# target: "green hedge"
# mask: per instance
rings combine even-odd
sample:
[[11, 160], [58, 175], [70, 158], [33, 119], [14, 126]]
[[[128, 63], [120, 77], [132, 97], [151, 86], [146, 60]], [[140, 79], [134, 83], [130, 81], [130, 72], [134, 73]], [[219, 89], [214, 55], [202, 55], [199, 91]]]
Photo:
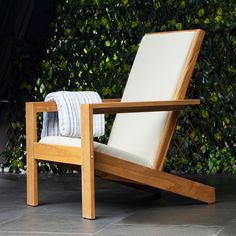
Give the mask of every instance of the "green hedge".
[[[178, 1], [170, 0], [164, 1], [149, 0], [145, 1], [125, 0], [95, 0], [91, 1], [65, 0], [58, 5], [56, 11], [56, 18], [51, 26], [53, 31], [46, 50], [47, 54], [41, 64], [42, 72], [35, 75], [37, 79], [36, 84], [24, 82], [26, 91], [31, 90], [31, 99], [42, 100], [48, 92], [59, 90], [95, 90], [104, 98], [112, 98], [121, 97], [133, 61], [140, 41], [145, 32], [163, 31], [201, 28], [207, 32], [187, 95], [192, 98], [201, 98], [201, 105], [197, 108], [187, 108], [181, 113], [166, 164], [166, 170], [170, 171], [194, 173], [198, 172], [209, 173], [223, 172], [228, 173], [235, 173], [236, 167], [235, 143], [236, 129], [235, 123], [236, 111], [234, 96], [235, 92], [235, 47], [236, 43], [235, 26], [236, 9], [233, 1], [204, 0]], [[107, 124], [107, 135], [101, 141], [105, 142], [110, 130], [112, 118], [109, 118]], [[11, 160], [19, 160], [19, 155]]]

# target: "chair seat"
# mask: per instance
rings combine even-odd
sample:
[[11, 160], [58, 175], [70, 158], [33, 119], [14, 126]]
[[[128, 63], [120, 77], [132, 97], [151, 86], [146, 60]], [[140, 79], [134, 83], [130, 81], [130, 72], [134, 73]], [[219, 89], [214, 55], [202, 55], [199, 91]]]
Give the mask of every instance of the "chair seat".
[[[141, 165], [151, 168], [152, 167], [152, 163], [150, 163], [141, 157], [113, 147], [97, 142], [94, 142], [94, 151], [97, 152], [103, 153], [120, 159], [135, 163]], [[39, 142], [39, 143], [57, 145], [80, 147], [81, 145], [81, 140], [80, 138], [76, 138], [57, 136], [47, 136], [42, 138]]]

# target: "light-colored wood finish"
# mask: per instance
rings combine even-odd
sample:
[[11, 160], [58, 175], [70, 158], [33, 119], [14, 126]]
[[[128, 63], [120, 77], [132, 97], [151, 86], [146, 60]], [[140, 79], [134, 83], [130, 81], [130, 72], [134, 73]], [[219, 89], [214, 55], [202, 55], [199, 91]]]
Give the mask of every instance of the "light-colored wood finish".
[[35, 108], [33, 104], [31, 103], [26, 103], [26, 146], [27, 152], [26, 156], [27, 170], [27, 204], [31, 206], [37, 206], [38, 204], [38, 177], [37, 162], [34, 158], [33, 153], [34, 155], [34, 142], [36, 142], [37, 138], [37, 129]]
[[83, 104], [81, 105], [80, 106], [80, 110], [81, 114], [80, 119], [81, 125], [80, 123], [81, 133], [81, 153], [82, 163], [81, 167], [82, 187], [82, 216], [85, 218], [91, 219], [95, 219], [95, 210], [94, 175], [94, 162], [93, 139], [93, 115], [92, 110], [89, 104]]
[[93, 104], [89, 104], [91, 108], [92, 110], [93, 108], [93, 114], [114, 113], [124, 113], [139, 112], [143, 112], [164, 111], [175, 111], [182, 110], [184, 106], [189, 105], [196, 105], [200, 104], [200, 100], [198, 99], [184, 99], [186, 100], [181, 99], [183, 100], [162, 101], [139, 102], [121, 102], [111, 103], [109, 102], [105, 103]]
[[[180, 77], [180, 78], [175, 94], [174, 98], [175, 100], [184, 99], [194, 68], [200, 49], [204, 36], [205, 32], [201, 30], [190, 30], [195, 32], [195, 35], [188, 54], [184, 68]], [[158, 147], [157, 148], [156, 159], [155, 157], [154, 167], [155, 169], [162, 170], [164, 166], [166, 156], [169, 148], [170, 142], [172, 138], [174, 132], [178, 117], [178, 113], [171, 111], [173, 112], [169, 112], [165, 128], [162, 137], [161, 141]]]
[[81, 149], [77, 147], [71, 147], [60, 145], [52, 145], [34, 142], [34, 158], [38, 160], [43, 160], [47, 161], [63, 163], [81, 165], [82, 161], [81, 160]]
[[144, 184], [175, 193], [184, 196], [204, 202], [209, 203], [215, 203], [215, 192], [214, 188], [203, 184], [199, 183], [180, 177], [160, 171], [153, 169], [115, 158], [111, 156], [105, 155], [101, 153], [95, 152], [95, 169], [115, 176], [119, 176], [123, 178], [129, 179], [139, 183]]
[[119, 98], [115, 98], [111, 99], [102, 99], [102, 102], [121, 102], [121, 99]]
[[[59, 163], [64, 163], [69, 166], [79, 168], [81, 164], [82, 186], [82, 214], [84, 218], [95, 219], [94, 172], [102, 177], [113, 180], [127, 183], [145, 185], [165, 190], [208, 203], [215, 203], [215, 188], [170, 174], [164, 173], [162, 169], [167, 151], [176, 123], [179, 110], [183, 109], [187, 105], [196, 105], [201, 102], [196, 99], [183, 100], [185, 95], [202, 40], [204, 33], [198, 30], [187, 59], [185, 67], [173, 101], [128, 102], [120, 102], [120, 99], [110, 99], [106, 100], [101, 104], [81, 104], [81, 147], [74, 147], [37, 143], [36, 113], [41, 112], [55, 112], [57, 109], [55, 102], [34, 102], [26, 104], [26, 125], [27, 147], [27, 204], [33, 206], [38, 206], [37, 160], [44, 160]], [[94, 153], [93, 146], [93, 114], [114, 113], [147, 112], [153, 111], [170, 111], [162, 139], [161, 145], [158, 150], [154, 169], [149, 168], [97, 152]]]
[[28, 102], [34, 107], [34, 111], [35, 113], [44, 112], [55, 112], [57, 111], [57, 107], [55, 102]]

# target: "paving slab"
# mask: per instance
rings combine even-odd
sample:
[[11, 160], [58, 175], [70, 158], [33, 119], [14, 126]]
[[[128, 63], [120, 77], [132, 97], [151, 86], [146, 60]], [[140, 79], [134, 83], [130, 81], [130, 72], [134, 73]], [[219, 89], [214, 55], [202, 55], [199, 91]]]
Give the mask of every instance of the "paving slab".
[[143, 226], [135, 225], [113, 225], [95, 234], [97, 236], [110, 236], [114, 235], [119, 236], [169, 236], [214, 236], [223, 228], [219, 227], [214, 227], [192, 226], [159, 226], [141, 225]]
[[161, 236], [165, 235], [182, 236], [199, 236], [203, 235], [220, 236], [236, 235], [236, 176], [219, 175], [213, 176], [208, 176], [196, 175], [187, 177], [204, 183], [208, 183], [216, 187], [217, 193], [217, 200], [216, 204], [204, 204], [194, 200], [163, 191], [150, 189], [142, 189], [124, 185], [96, 178], [96, 211], [97, 219], [93, 221], [82, 219], [81, 214], [81, 193], [80, 176], [77, 174], [60, 176], [50, 175], [39, 175], [39, 207], [30, 207], [26, 205], [26, 180], [25, 175], [5, 174], [0, 174], [0, 236], [8, 236], [37, 235], [41, 236], [54, 235], [87, 235], [92, 236], [121, 235], [150, 236], [154, 235]]

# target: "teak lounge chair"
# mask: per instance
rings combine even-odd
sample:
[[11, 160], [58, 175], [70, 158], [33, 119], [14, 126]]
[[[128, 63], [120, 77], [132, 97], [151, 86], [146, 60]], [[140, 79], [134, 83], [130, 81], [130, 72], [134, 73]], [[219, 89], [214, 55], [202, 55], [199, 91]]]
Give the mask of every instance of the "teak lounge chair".
[[[81, 104], [81, 139], [66, 137], [45, 137], [38, 142], [37, 138], [36, 115], [40, 112], [56, 112], [57, 108], [54, 102], [27, 102], [26, 107], [27, 166], [27, 205], [38, 206], [37, 160], [41, 160], [72, 165], [81, 166], [82, 186], [82, 217], [90, 219], [95, 219], [94, 175], [97, 174], [105, 178], [150, 186], [208, 203], [215, 203], [215, 188], [164, 172], [163, 167], [168, 149], [175, 127], [179, 111], [187, 105], [196, 105], [201, 102], [197, 99], [184, 99], [204, 35], [203, 30], [196, 30], [178, 31], [159, 33], [150, 33], [145, 35], [142, 40], [130, 73], [129, 78], [122, 99], [109, 99], [100, 104]], [[112, 129], [107, 146], [93, 141], [92, 131], [93, 127], [92, 115], [101, 113], [126, 113], [124, 114], [117, 114]]]

